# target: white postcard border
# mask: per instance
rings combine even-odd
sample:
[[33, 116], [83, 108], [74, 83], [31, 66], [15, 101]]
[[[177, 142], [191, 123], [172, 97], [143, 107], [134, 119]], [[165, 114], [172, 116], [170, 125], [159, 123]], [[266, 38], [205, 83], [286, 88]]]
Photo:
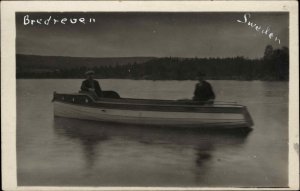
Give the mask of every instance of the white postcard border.
[[127, 11], [150, 12], [250, 12], [289, 12], [290, 16], [290, 38], [289, 43], [290, 47], [290, 70], [289, 93], [289, 188], [271, 188], [275, 190], [293, 190], [299, 188], [299, 104], [299, 61], [298, 26], [298, 5], [296, 1], [196, 1], [84, 1], [46, 1], [9, 1], [1, 2], [1, 87], [1, 105], [2, 155], [2, 178], [3, 190], [100, 190], [242, 190], [251, 190], [255, 189], [260, 190], [270, 190], [270, 188], [232, 188], [228, 187], [222, 188], [197, 188], [149, 187], [18, 187], [16, 179], [17, 172], [16, 161], [16, 100], [15, 39], [16, 35], [15, 16], [15, 12], [22, 12], [31, 11], [40, 12], [49, 11], [80, 12], [84, 11], [97, 12], [114, 12]]

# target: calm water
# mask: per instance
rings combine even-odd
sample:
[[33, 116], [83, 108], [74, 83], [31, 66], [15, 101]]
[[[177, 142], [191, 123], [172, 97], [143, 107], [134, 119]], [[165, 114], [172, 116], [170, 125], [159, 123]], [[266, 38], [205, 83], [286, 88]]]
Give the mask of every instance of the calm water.
[[[227, 133], [200, 132], [181, 129], [172, 130], [114, 125], [96, 122], [57, 118], [53, 118], [53, 107], [51, 101], [53, 91], [62, 92], [77, 92], [82, 80], [17, 80], [17, 157], [18, 185], [27, 186], [191, 186], [213, 186], [282, 187], [287, 186], [288, 144], [288, 82], [265, 82], [255, 81], [251, 82], [231, 81], [211, 81], [217, 96], [217, 100], [228, 101], [234, 101], [247, 106], [253, 118], [255, 124], [252, 132], [246, 135]], [[123, 97], [165, 99], [180, 99], [192, 97], [195, 81], [166, 81], [100, 80], [101, 88], [105, 90], [115, 90]]]

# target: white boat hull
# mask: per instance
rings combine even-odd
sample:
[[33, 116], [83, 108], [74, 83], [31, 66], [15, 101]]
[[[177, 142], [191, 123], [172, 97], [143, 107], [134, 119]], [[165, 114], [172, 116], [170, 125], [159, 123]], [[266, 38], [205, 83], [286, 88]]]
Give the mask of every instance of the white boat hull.
[[113, 109], [94, 107], [54, 101], [54, 115], [60, 117], [100, 121], [107, 122], [113, 122], [127, 124], [152, 125], [169, 126], [194, 127], [222, 127], [226, 128], [243, 127], [249, 127], [249, 122], [246, 118], [244, 113], [225, 113], [193, 112], [186, 112], [164, 111], [153, 111], [118, 109]]

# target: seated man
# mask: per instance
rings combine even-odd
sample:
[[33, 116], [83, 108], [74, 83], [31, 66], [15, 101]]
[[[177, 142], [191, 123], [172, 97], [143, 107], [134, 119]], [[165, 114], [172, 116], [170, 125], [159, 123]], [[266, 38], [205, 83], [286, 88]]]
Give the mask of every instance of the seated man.
[[193, 100], [196, 101], [202, 102], [204, 104], [206, 103], [213, 104], [215, 98], [215, 94], [214, 93], [211, 84], [204, 80], [204, 78], [205, 74], [199, 72], [197, 77], [199, 81], [196, 85], [195, 88]]
[[98, 81], [94, 80], [94, 71], [88, 71], [84, 74], [86, 75], [86, 80], [83, 81], [81, 87], [81, 91], [88, 92], [93, 94], [99, 97], [102, 97], [102, 93], [103, 94], [99, 84]]

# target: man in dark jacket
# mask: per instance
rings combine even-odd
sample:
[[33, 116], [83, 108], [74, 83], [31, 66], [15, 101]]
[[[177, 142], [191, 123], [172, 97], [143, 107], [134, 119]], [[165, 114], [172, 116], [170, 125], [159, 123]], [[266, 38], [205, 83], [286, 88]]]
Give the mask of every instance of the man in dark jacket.
[[208, 103], [213, 104], [215, 98], [215, 94], [214, 93], [211, 84], [204, 80], [205, 73], [198, 73], [198, 78], [199, 82], [196, 84], [194, 94], [193, 100], [195, 101], [199, 101], [203, 103]]
[[99, 97], [102, 97], [102, 91], [98, 82], [99, 81], [94, 80], [94, 71], [88, 71], [84, 74], [86, 75], [87, 79], [82, 82], [81, 89], [82, 91], [89, 92], [95, 94]]

